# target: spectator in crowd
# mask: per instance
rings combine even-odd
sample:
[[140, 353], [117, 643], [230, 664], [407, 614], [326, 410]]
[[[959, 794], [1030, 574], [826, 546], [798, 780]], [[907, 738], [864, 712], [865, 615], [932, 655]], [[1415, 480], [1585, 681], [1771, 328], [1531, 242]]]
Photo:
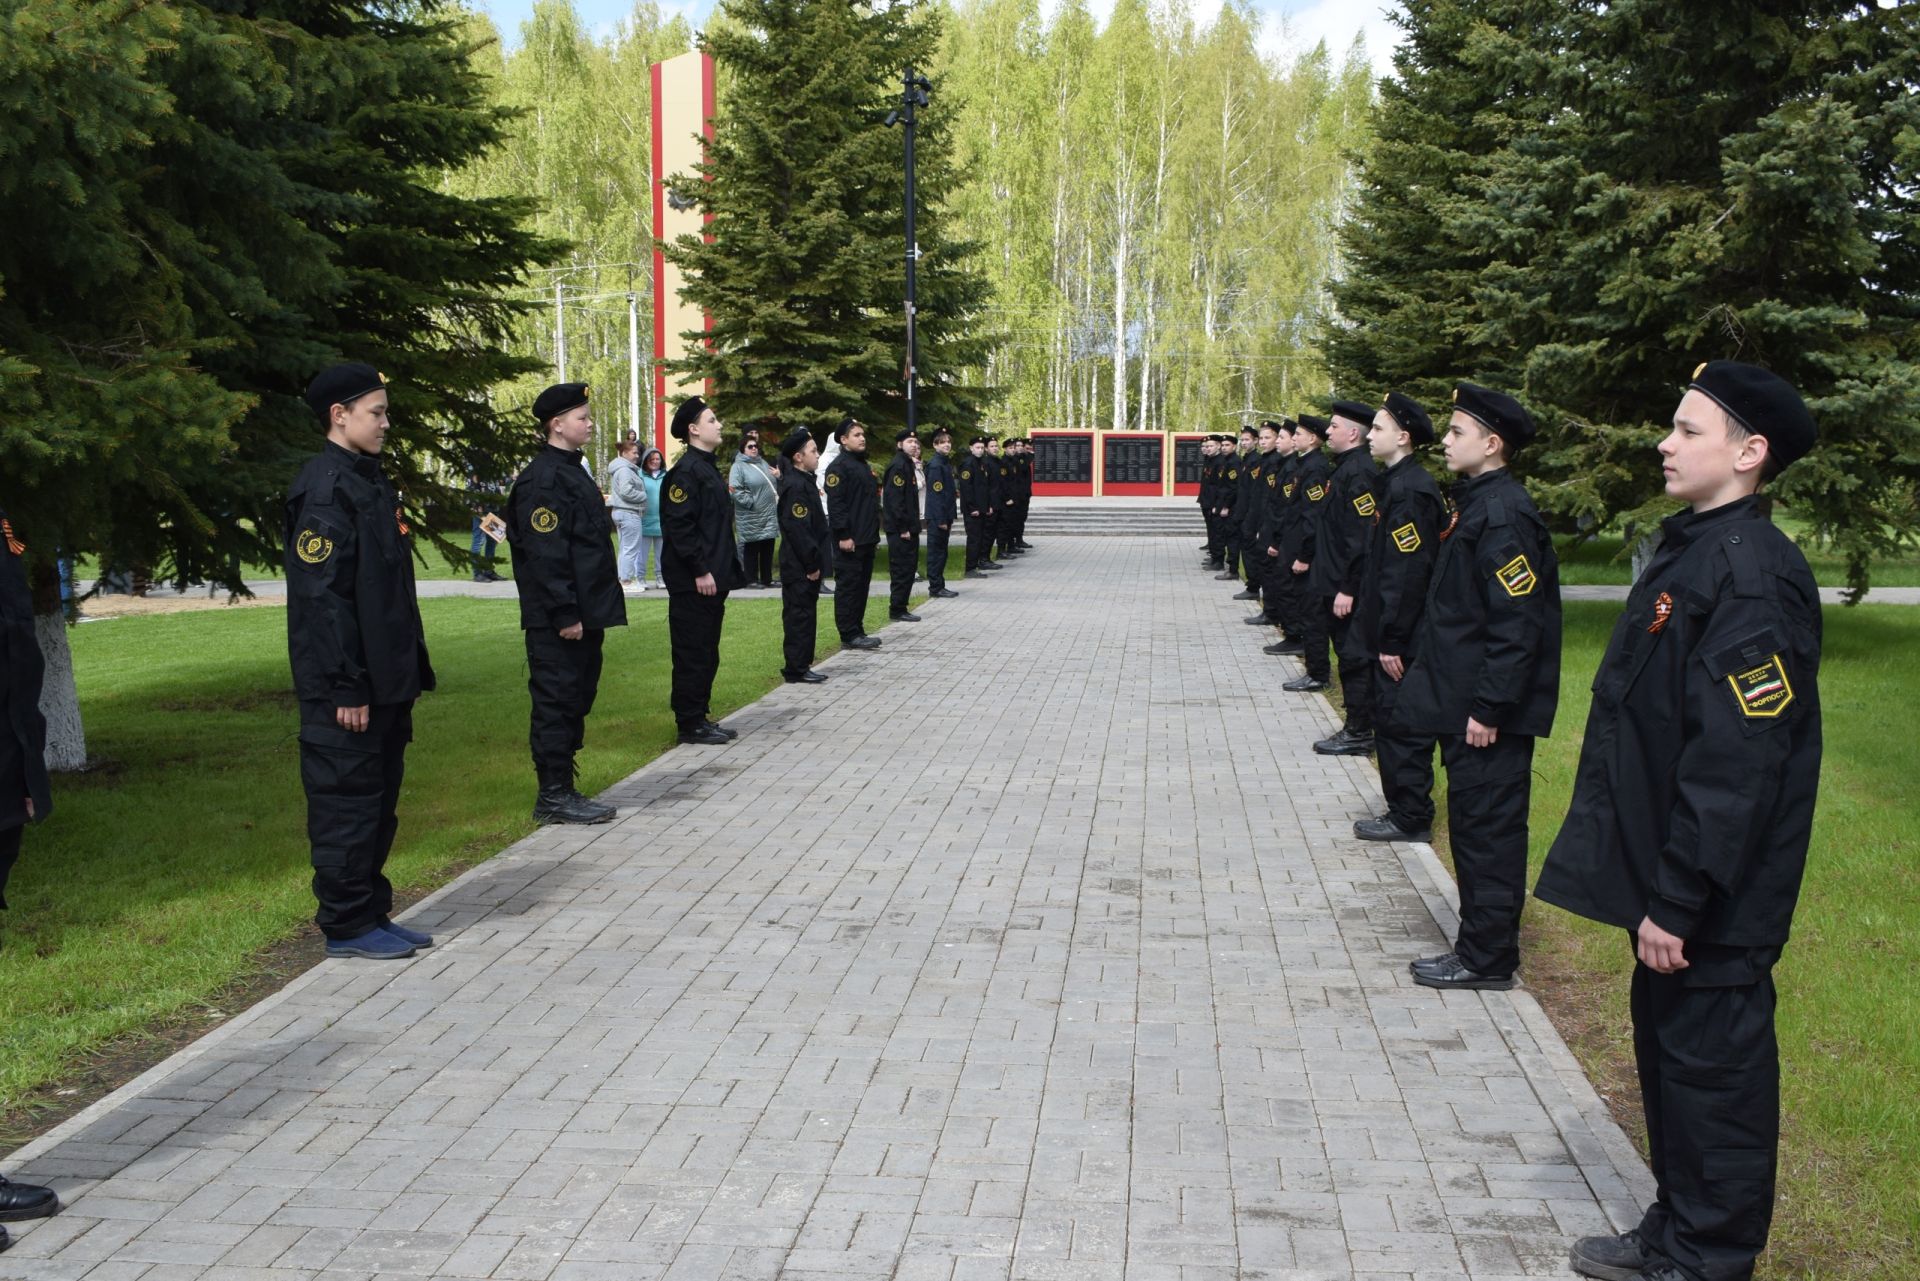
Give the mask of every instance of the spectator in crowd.
[[645, 518], [648, 508], [646, 487], [642, 480], [638, 464], [639, 442], [631, 438], [620, 440], [617, 455], [608, 468], [608, 503], [619, 538], [618, 574], [623, 590], [631, 594], [645, 589], [640, 577], [640, 557]]
[[756, 433], [749, 431], [730, 469], [729, 488], [734, 506], [737, 535], [741, 544], [741, 558], [747, 581], [762, 588], [773, 587], [773, 557], [777, 532], [778, 477], [761, 455], [761, 446]]
[[664, 586], [660, 575], [661, 532], [660, 519], [660, 487], [667, 468], [660, 449], [650, 447], [645, 451], [640, 464], [640, 477], [644, 490], [645, 505], [641, 532], [640, 555], [636, 571], [636, 580], [640, 590], [646, 590], [650, 575], [654, 587]]

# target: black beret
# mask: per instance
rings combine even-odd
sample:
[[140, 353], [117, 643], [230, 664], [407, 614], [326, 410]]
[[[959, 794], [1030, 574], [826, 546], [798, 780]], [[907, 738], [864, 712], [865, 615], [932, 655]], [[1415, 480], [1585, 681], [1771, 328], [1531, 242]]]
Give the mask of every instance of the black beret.
[[1315, 415], [1304, 414], [1299, 417], [1297, 428], [1312, 432], [1323, 440], [1326, 439], [1330, 425], [1328, 420]]
[[688, 440], [690, 427], [708, 407], [705, 401], [698, 395], [687, 397], [675, 410], [669, 428], [669, 433], [673, 438], [684, 442]]
[[979, 444], [984, 445], [990, 442], [990, 437], [982, 435], [974, 437], [970, 443], [970, 448], [972, 444]]
[[919, 435], [917, 431], [910, 429], [903, 429], [896, 434], [895, 441], [896, 445], [900, 445], [910, 440], [919, 440]]
[[1401, 430], [1406, 431], [1414, 445], [1425, 445], [1433, 443], [1435, 436], [1432, 420], [1426, 410], [1410, 397], [1396, 391], [1387, 393], [1383, 406]]
[[1236, 440], [1239, 435], [1257, 435], [1257, 430], [1254, 426], [1249, 424], [1241, 427], [1235, 437]]
[[780, 443], [778, 451], [781, 456], [791, 458], [797, 456], [813, 438], [810, 432], [803, 428], [796, 428], [785, 436]]
[[1370, 426], [1374, 416], [1374, 409], [1369, 405], [1358, 401], [1337, 399], [1332, 402], [1331, 411], [1333, 415], [1346, 418], [1363, 427]]
[[1265, 420], [1260, 424], [1261, 430], [1272, 430], [1277, 433], [1281, 430], [1281, 426], [1278, 422], [1271, 420]]
[[538, 395], [533, 402], [532, 411], [536, 423], [544, 424], [558, 415], [588, 403], [588, 383], [562, 383], [549, 387]]
[[1702, 364], [1695, 369], [1690, 386], [1711, 398], [1750, 434], [1762, 436], [1768, 440], [1770, 456], [1784, 467], [1808, 453], [1817, 441], [1817, 426], [1801, 395], [1794, 387], [1776, 374], [1755, 365], [1716, 359]]
[[850, 429], [860, 425], [851, 414], [843, 417], [834, 429], [833, 434], [836, 440], [843, 439]]
[[330, 407], [335, 404], [349, 404], [358, 397], [383, 388], [387, 380], [372, 366], [358, 361], [334, 364], [316, 375], [305, 392], [308, 404], [323, 421], [328, 420]]
[[1509, 453], [1532, 440], [1538, 431], [1534, 421], [1523, 406], [1509, 395], [1470, 383], [1457, 383], [1453, 396], [1454, 407], [1481, 422], [1488, 431], [1501, 437]]

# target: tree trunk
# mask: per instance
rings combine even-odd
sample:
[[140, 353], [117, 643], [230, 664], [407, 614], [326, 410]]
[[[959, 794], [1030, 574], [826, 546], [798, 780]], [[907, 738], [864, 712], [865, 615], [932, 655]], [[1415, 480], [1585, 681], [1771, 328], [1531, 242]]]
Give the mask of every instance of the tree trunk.
[[45, 675], [39, 705], [47, 724], [45, 760], [50, 772], [83, 770], [87, 762], [86, 743], [64, 615], [57, 608], [54, 612], [35, 615], [35, 634], [45, 661]]

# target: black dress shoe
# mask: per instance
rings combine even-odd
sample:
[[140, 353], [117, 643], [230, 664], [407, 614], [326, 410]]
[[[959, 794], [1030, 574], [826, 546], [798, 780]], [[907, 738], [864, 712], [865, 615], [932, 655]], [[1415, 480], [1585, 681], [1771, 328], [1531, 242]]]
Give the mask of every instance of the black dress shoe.
[[889, 618], [894, 621], [898, 621], [917, 622], [922, 621], [921, 617], [909, 611], [904, 611], [897, 613], [890, 613]]
[[1659, 1259], [1646, 1245], [1635, 1230], [1616, 1236], [1596, 1236], [1580, 1238], [1571, 1247], [1570, 1262], [1574, 1272], [1603, 1281], [1631, 1281]]
[[1389, 814], [1357, 820], [1353, 826], [1354, 835], [1361, 840], [1389, 842], [1427, 842], [1431, 840], [1431, 828], [1410, 830], [1400, 826]]
[[828, 679], [827, 675], [810, 670], [802, 674], [797, 675], [789, 673], [783, 673], [783, 678], [786, 683], [805, 683], [809, 684], [822, 683]]
[[1228, 581], [1237, 579], [1240, 576], [1231, 572], [1221, 572], [1215, 576], [1216, 581]]
[[850, 649], [867, 650], [873, 650], [881, 647], [881, 641], [878, 637], [863, 635], [843, 641], [843, 646]]
[[1302, 653], [1298, 648], [1291, 649], [1287, 648], [1287, 642], [1282, 641], [1268, 644], [1262, 647], [1262, 652], [1270, 655], [1281, 656]]
[[1331, 682], [1309, 676], [1303, 676], [1286, 682], [1281, 686], [1285, 692], [1321, 692], [1331, 688]]
[[1241, 590], [1233, 595], [1232, 599], [1237, 600], [1255, 600], [1259, 599], [1259, 593], [1249, 590]]
[[724, 746], [733, 741], [717, 727], [705, 724], [689, 729], [682, 729], [677, 736], [680, 744]]
[[987, 570], [998, 570], [1004, 567], [997, 561], [989, 559], [981, 563], [980, 567]]
[[1313, 749], [1318, 755], [1369, 755], [1373, 752], [1374, 741], [1372, 733], [1354, 734], [1344, 728], [1335, 734], [1314, 744]]
[[1262, 626], [1273, 626], [1271, 621], [1264, 613], [1248, 616], [1243, 620], [1247, 625]]
[[57, 1196], [52, 1189], [37, 1185], [12, 1182], [0, 1176], [0, 1221], [19, 1221], [51, 1216], [61, 1209]]
[[1450, 955], [1431, 967], [1416, 963], [1412, 968], [1412, 977], [1417, 985], [1444, 990], [1510, 990], [1517, 984], [1513, 975], [1499, 976], [1485, 974], [1472, 970], [1456, 955]]
[[[593, 825], [610, 821], [617, 813], [613, 808], [590, 801], [568, 787], [547, 787], [540, 790], [532, 813], [533, 821], [542, 824], [573, 825]], [[681, 741], [687, 741], [683, 734]]]
[[1408, 968], [1411, 973], [1419, 973], [1425, 971], [1432, 971], [1445, 966], [1456, 960], [1457, 956], [1454, 952], [1450, 951], [1439, 955], [1417, 959], [1408, 963]]
[[1268, 652], [1280, 655], [1291, 656], [1304, 656], [1305, 650], [1304, 642], [1298, 639], [1284, 639], [1269, 649]]
[[706, 727], [716, 731], [723, 735], [730, 741], [737, 739], [739, 736], [738, 732], [708, 719], [705, 723]]
[[929, 595], [935, 598], [957, 598], [960, 593], [947, 589], [944, 586], [931, 592]]
[[1016, 541], [1016, 547], [1023, 550], [1031, 550], [1034, 545], [1022, 539]]

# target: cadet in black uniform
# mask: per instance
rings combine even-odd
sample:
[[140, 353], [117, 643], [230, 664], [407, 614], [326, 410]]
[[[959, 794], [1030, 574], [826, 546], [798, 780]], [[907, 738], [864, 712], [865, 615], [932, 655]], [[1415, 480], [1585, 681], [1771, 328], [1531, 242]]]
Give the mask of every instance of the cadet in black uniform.
[[958, 491], [966, 529], [966, 574], [971, 577], [980, 572], [1000, 568], [991, 558], [994, 514], [993, 503], [993, 485], [986, 453], [987, 437], [977, 436], [970, 442], [968, 454], [959, 464]]
[[825, 482], [830, 526], [837, 548], [836, 624], [844, 647], [870, 650], [880, 646], [880, 639], [867, 635], [864, 624], [876, 548], [880, 537], [878, 486], [867, 460], [865, 428], [850, 417], [843, 420], [837, 431], [842, 451], [829, 463]]
[[1028, 438], [1017, 438], [1015, 442], [1017, 449], [1015, 460], [1015, 512], [1014, 529], [1015, 547], [1023, 551], [1032, 549], [1032, 545], [1025, 540], [1025, 530], [1032, 503], [1034, 464], [1034, 451], [1032, 441]]
[[[1277, 424], [1261, 424], [1256, 435], [1256, 451], [1242, 468], [1241, 501], [1236, 511], [1243, 554], [1242, 559], [1246, 585], [1234, 598], [1259, 602], [1269, 574], [1269, 562], [1262, 539], [1267, 505], [1271, 491], [1267, 482], [1270, 476], [1275, 478], [1273, 488], [1277, 489], [1277, 476], [1281, 460], [1277, 456]], [[1264, 626], [1269, 623], [1263, 608], [1243, 619], [1247, 624]]]
[[1373, 415], [1370, 406], [1350, 400], [1335, 400], [1328, 436], [1335, 456], [1309, 580], [1307, 609], [1315, 611], [1332, 643], [1340, 675], [1344, 722], [1335, 734], [1314, 744], [1316, 753], [1331, 755], [1370, 755], [1373, 749], [1373, 676], [1376, 659], [1354, 632], [1353, 615], [1377, 510], [1374, 488], [1379, 474], [1365, 441]]
[[1320, 692], [1331, 688], [1332, 667], [1328, 657], [1328, 634], [1322, 612], [1316, 609], [1310, 590], [1310, 575], [1317, 551], [1323, 514], [1327, 507], [1331, 466], [1320, 446], [1327, 439], [1329, 420], [1315, 415], [1301, 414], [1295, 430], [1297, 462], [1293, 470], [1289, 540], [1280, 559], [1293, 573], [1301, 627], [1300, 639], [1304, 675], [1282, 684], [1287, 692]]
[[1395, 698], [1399, 727], [1437, 735], [1447, 770], [1449, 830], [1461, 904], [1459, 932], [1453, 952], [1410, 963], [1416, 982], [1429, 987], [1506, 990], [1519, 964], [1519, 928], [1525, 888], [1533, 740], [1549, 734], [1557, 707], [1561, 645], [1561, 612], [1557, 562], [1547, 529], [1531, 499], [1506, 466], [1511, 453], [1536, 435], [1533, 420], [1514, 398], [1468, 383], [1458, 384], [1445, 445], [1447, 465], [1460, 479], [1451, 496], [1458, 509], [1442, 539], [1410, 665]]
[[926, 570], [931, 596], [935, 598], [955, 598], [959, 594], [945, 587], [945, 574], [951, 528], [958, 512], [954, 473], [949, 458], [952, 447], [952, 435], [946, 428], [940, 428], [932, 434], [933, 453], [925, 460], [924, 472], [927, 485], [925, 501], [926, 519]]
[[576, 754], [584, 746], [584, 725], [596, 698], [606, 629], [626, 625], [626, 610], [612, 542], [613, 526], [603, 495], [582, 464], [582, 449], [594, 432], [587, 383], [564, 383], [547, 388], [533, 401], [532, 414], [545, 439], [540, 451], [521, 469], [509, 493], [505, 510], [527, 657], [530, 710], [529, 744], [538, 784], [533, 819], [539, 823], [588, 824], [611, 821], [616, 808], [587, 798], [575, 789]]
[[815, 481], [819, 460], [818, 447], [806, 429], [795, 429], [781, 443], [778, 451], [786, 463], [781, 472], [778, 504], [784, 657], [783, 678], [789, 683], [821, 683], [828, 677], [812, 669], [817, 640], [817, 613], [821, 579], [832, 549], [830, 531]]
[[883, 475], [881, 504], [884, 529], [888, 535], [890, 583], [889, 614], [892, 620], [916, 622], [922, 620], [908, 608], [919, 559], [920, 497], [917, 470], [920, 442], [916, 433], [904, 429], [896, 436], [896, 451]]
[[394, 840], [413, 702], [435, 685], [416, 600], [413, 559], [398, 497], [377, 462], [389, 428], [389, 403], [382, 376], [369, 365], [349, 362], [325, 369], [308, 387], [307, 401], [326, 428], [326, 445], [297, 475], [287, 497], [283, 530], [290, 660], [300, 711], [300, 755], [319, 925], [330, 955], [395, 960], [433, 943], [428, 935], [391, 923], [392, 890], [383, 870]]
[[1268, 646], [1267, 652], [1278, 653], [1288, 637], [1294, 635], [1291, 586], [1293, 577], [1279, 559], [1279, 546], [1283, 535], [1287, 504], [1284, 483], [1296, 464], [1294, 442], [1290, 424], [1285, 422], [1268, 422], [1262, 424], [1262, 440], [1270, 430], [1274, 436], [1274, 448], [1263, 463], [1259, 525], [1254, 539], [1262, 569], [1262, 618], [1267, 625], [1282, 627], [1282, 639]]
[[989, 436], [987, 443], [987, 455], [986, 464], [992, 489], [994, 508], [994, 536], [992, 558], [1002, 563], [1018, 554], [1012, 534], [1013, 517], [1012, 512], [1014, 498], [1011, 470], [1003, 443]]
[[672, 663], [671, 704], [681, 744], [724, 745], [738, 734], [710, 720], [711, 689], [718, 665], [727, 594], [745, 577], [738, 558], [732, 498], [713, 456], [722, 438], [722, 422], [701, 397], [691, 396], [675, 409], [669, 433], [687, 445], [661, 480], [662, 577], [669, 593], [668, 620]]
[[1241, 469], [1256, 442], [1257, 434], [1250, 428], [1243, 428], [1237, 439], [1238, 449], [1223, 449], [1223, 467], [1218, 493], [1220, 503], [1217, 514], [1220, 519], [1225, 557], [1225, 569], [1215, 577], [1219, 581], [1241, 582], [1241, 558], [1236, 517], [1241, 486]]
[[1203, 437], [1201, 444], [1201, 460], [1196, 500], [1203, 517], [1206, 539], [1202, 547], [1205, 555], [1200, 567], [1204, 570], [1217, 571], [1224, 566], [1223, 551], [1219, 535], [1217, 505], [1215, 494], [1217, 483], [1218, 435], [1211, 433]]
[[1446, 500], [1415, 452], [1434, 441], [1433, 425], [1423, 406], [1395, 391], [1374, 416], [1368, 442], [1375, 461], [1385, 469], [1375, 490], [1378, 509], [1354, 617], [1355, 635], [1380, 666], [1374, 677], [1375, 750], [1387, 811], [1355, 822], [1354, 833], [1363, 840], [1428, 841], [1434, 809], [1432, 800], [1434, 735], [1395, 727], [1393, 709], [1421, 618], [1446, 516]]
[[1798, 392], [1778, 376], [1752, 365], [1717, 360], [1698, 367], [1661, 449], [1668, 496], [1690, 507], [1663, 523], [1661, 544], [1634, 587], [1599, 667], [1569, 811], [1534, 891], [1542, 900], [1628, 931], [1636, 953], [1629, 1008], [1657, 1196], [1635, 1229], [1621, 1236], [1582, 1239], [1573, 1247], [1573, 1268], [1587, 1276], [1655, 1281], [1744, 1281], [1766, 1242], [1773, 1208], [1779, 1112], [1773, 969], [1787, 939], [1805, 868], [1821, 758], [1821, 607], [1813, 576], [1799, 549], [1770, 522], [1755, 490], [1815, 445], [1816, 426]]

